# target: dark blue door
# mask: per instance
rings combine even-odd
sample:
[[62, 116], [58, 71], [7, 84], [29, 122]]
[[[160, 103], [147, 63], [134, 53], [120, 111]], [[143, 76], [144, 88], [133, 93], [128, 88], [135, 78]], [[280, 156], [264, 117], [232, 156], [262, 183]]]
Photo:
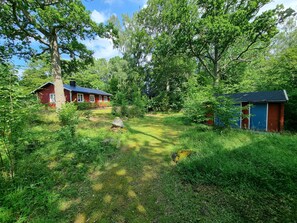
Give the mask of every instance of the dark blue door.
[[[228, 122], [231, 123], [231, 127], [234, 128], [240, 128], [241, 119], [240, 114], [241, 116], [241, 104], [235, 104], [236, 109], [232, 110], [234, 111], [234, 114], [230, 121]], [[217, 126], [221, 126], [221, 127], [225, 126], [225, 123], [221, 121], [219, 117], [215, 116], [215, 125]]]
[[250, 121], [250, 128], [254, 130], [266, 131], [267, 113], [267, 105], [266, 103], [264, 104], [253, 104], [250, 111], [251, 111], [250, 116], [251, 114]]

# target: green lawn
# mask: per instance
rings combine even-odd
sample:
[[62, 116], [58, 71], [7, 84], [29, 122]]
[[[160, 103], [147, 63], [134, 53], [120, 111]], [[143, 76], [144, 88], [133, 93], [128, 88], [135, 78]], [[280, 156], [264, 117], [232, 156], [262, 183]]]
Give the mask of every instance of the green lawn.
[[[14, 190], [3, 182], [6, 189], [0, 199], [0, 222], [138, 222], [257, 222], [294, 222], [297, 217], [297, 135], [254, 133], [242, 131], [215, 131], [208, 127], [188, 124], [181, 114], [164, 114], [148, 115], [143, 118], [125, 120], [125, 130], [114, 132], [109, 129], [113, 118], [110, 114], [110, 110], [105, 110], [93, 110], [90, 118], [81, 117], [78, 127], [76, 139], [61, 139], [60, 128], [54, 112], [44, 112], [41, 120], [30, 130], [26, 150], [26, 156], [21, 158]], [[195, 154], [177, 164], [171, 161], [171, 153], [181, 149], [192, 149]]]

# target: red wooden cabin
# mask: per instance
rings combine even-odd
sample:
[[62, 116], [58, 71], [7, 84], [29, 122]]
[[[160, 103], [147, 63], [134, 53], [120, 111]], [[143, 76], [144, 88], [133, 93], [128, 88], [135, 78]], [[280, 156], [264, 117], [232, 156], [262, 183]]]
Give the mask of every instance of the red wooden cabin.
[[[77, 103], [86, 102], [100, 104], [102, 104], [110, 102], [110, 100], [111, 94], [105, 92], [100, 90], [81, 87], [77, 86], [75, 81], [70, 81], [70, 84], [64, 84], [64, 93], [66, 101], [67, 102], [79, 102]], [[36, 93], [41, 103], [51, 105], [49, 106], [55, 107], [55, 97], [54, 84], [51, 82], [47, 82], [32, 92], [32, 93]]]

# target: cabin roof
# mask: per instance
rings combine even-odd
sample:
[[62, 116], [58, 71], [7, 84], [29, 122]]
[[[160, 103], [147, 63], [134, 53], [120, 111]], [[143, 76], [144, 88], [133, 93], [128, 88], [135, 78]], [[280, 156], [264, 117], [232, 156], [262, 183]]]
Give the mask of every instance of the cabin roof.
[[[84, 93], [100, 95], [110, 96], [113, 94], [110, 94], [101, 90], [88, 88], [81, 87], [76, 85], [77, 86], [72, 86], [67, 84], [63, 84], [64, 89], [74, 92]], [[54, 85], [54, 83], [52, 82], [47, 82], [33, 91], [31, 92], [33, 93], [37, 92], [42, 89], [46, 87], [46, 86], [51, 84]]]
[[232, 98], [234, 101], [239, 102], [253, 102], [257, 103], [262, 102], [286, 102], [288, 101], [288, 97], [287, 95], [286, 90], [279, 90], [275, 91], [269, 91], [249, 92], [243, 93], [227, 94], [223, 95]]

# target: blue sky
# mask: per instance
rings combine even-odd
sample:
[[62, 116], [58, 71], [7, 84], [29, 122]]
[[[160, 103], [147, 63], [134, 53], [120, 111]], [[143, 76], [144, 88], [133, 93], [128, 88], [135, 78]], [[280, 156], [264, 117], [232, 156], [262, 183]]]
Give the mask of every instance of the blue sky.
[[[116, 15], [121, 21], [121, 17], [123, 14], [127, 14], [131, 16], [145, 6], [148, 0], [83, 0], [83, 2], [86, 7], [91, 13], [91, 18], [98, 23], [102, 22], [106, 22], [111, 15]], [[117, 49], [114, 49], [112, 44], [110, 40], [98, 37], [94, 40], [90, 40], [84, 41], [84, 44], [90, 49], [94, 51], [94, 58], [104, 58], [109, 59], [115, 56], [121, 55]], [[283, 4], [286, 8], [290, 7], [297, 11], [297, 0], [274, 0], [269, 4], [263, 7], [264, 8], [260, 11], [264, 11], [273, 8], [278, 4]], [[19, 75], [26, 69], [26, 65], [24, 61], [14, 58], [13, 62], [19, 69]]]
[[[94, 21], [98, 23], [105, 22], [109, 19], [110, 16], [115, 15], [121, 20], [122, 14], [127, 14], [131, 16], [136, 12], [145, 7], [147, 0], [82, 0], [87, 9], [91, 12], [91, 17]], [[115, 50], [112, 43], [110, 40], [97, 37], [96, 39], [83, 41], [84, 44], [90, 49], [94, 51], [94, 58], [104, 58], [109, 59], [115, 56], [121, 56], [121, 54], [116, 48]], [[18, 70], [18, 76], [22, 76], [23, 71], [27, 68], [25, 61], [14, 56], [13, 62]], [[38, 49], [38, 42], [33, 43]]]
[[[133, 13], [138, 11], [146, 5], [147, 0], [84, 0], [84, 5], [85, 3], [86, 8], [92, 12], [91, 17], [93, 20], [99, 23], [102, 22], [106, 22], [111, 15], [116, 15], [121, 21], [121, 17], [123, 14], [127, 14], [132, 17]], [[108, 59], [115, 56], [120, 55], [120, 52], [116, 49], [114, 49], [112, 44], [110, 40], [104, 39], [97, 37], [95, 40], [85, 41], [84, 42], [87, 46], [94, 51], [94, 58], [104, 58]]]

